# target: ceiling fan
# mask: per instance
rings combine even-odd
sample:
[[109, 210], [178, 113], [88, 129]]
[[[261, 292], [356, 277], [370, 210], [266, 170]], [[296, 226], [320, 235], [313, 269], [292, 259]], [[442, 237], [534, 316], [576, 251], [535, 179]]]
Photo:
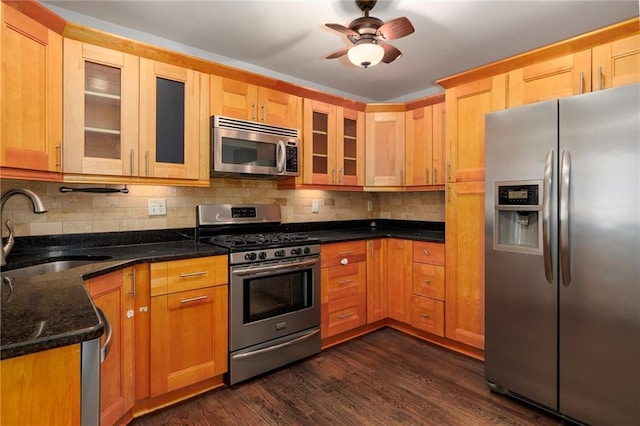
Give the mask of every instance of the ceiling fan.
[[355, 0], [357, 6], [365, 15], [354, 20], [346, 27], [340, 24], [330, 23], [324, 24], [330, 28], [345, 35], [354, 46], [343, 48], [327, 56], [326, 59], [339, 58], [347, 53], [349, 59], [354, 65], [366, 68], [375, 65], [380, 62], [390, 63], [403, 55], [398, 49], [391, 45], [382, 42], [404, 37], [414, 32], [414, 27], [406, 17], [401, 17], [385, 22], [368, 14], [375, 5], [378, 0]]

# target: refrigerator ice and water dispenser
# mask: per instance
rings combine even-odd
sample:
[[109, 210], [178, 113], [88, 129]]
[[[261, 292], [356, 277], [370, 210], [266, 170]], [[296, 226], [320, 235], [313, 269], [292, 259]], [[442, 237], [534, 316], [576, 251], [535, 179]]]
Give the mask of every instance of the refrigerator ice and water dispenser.
[[494, 249], [513, 252], [542, 255], [542, 181], [519, 181], [495, 182], [494, 240]]

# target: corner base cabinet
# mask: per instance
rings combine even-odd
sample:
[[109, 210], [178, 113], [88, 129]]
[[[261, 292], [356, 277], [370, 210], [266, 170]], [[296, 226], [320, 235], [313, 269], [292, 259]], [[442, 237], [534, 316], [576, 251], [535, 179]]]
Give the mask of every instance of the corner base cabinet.
[[150, 396], [155, 397], [213, 377], [221, 375], [227, 371], [228, 293], [227, 256], [208, 257], [155, 263], [151, 265], [151, 291]]

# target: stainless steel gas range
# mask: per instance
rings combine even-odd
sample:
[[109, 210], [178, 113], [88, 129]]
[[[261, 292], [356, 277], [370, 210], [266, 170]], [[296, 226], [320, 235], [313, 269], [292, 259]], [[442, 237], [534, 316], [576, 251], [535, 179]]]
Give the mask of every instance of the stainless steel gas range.
[[229, 368], [227, 383], [233, 384], [320, 352], [320, 241], [297, 233], [287, 233], [282, 231], [280, 206], [276, 204], [237, 205], [217, 204], [197, 206], [197, 237], [200, 241], [227, 248], [229, 252]]

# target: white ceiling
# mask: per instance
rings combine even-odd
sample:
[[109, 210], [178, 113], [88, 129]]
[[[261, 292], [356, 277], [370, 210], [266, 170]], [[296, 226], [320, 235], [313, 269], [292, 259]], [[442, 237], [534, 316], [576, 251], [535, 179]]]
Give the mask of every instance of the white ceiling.
[[42, 3], [67, 20], [177, 51], [190, 54], [312, 88], [366, 102], [401, 102], [443, 91], [434, 81], [472, 68], [634, 17], [639, 15], [639, 0], [605, 1], [580, 0], [518, 1], [514, 0], [492, 1], [379, 0], [370, 14], [385, 21], [402, 16], [408, 17], [415, 27], [415, 34], [389, 42], [402, 51], [403, 56], [394, 62], [365, 69], [352, 66], [346, 58], [327, 60], [325, 56], [349, 44], [346, 37], [325, 27], [324, 23], [338, 23], [346, 26], [362, 14], [353, 0], [257, 0], [159, 1], [147, 0], [125, 1], [76, 0], [70, 1], [46, 0]]

